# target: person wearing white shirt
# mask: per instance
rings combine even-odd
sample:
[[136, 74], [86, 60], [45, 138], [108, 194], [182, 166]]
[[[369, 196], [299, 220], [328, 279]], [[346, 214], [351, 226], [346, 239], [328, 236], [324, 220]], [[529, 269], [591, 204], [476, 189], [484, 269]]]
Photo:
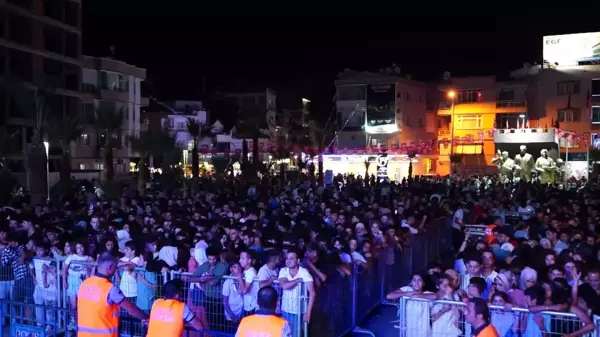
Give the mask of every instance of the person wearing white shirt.
[[267, 263], [265, 264], [258, 270], [257, 279], [259, 283], [259, 287], [262, 288], [266, 286], [272, 285], [275, 280], [277, 280], [278, 272], [277, 267], [280, 262], [280, 252], [274, 249], [267, 252]]
[[225, 279], [222, 290], [223, 303], [226, 321], [234, 323], [230, 325], [233, 327], [241, 320], [244, 306], [243, 294], [241, 294], [237, 279], [243, 273], [239, 263], [235, 263], [230, 266], [230, 273], [232, 277]]
[[255, 268], [252, 265], [254, 260], [250, 251], [241, 251], [239, 262], [243, 272], [238, 275], [238, 280], [240, 292], [243, 296], [243, 303], [244, 317], [254, 314], [257, 307], [256, 301], [259, 288], [258, 282], [253, 281], [257, 275]]
[[134, 303], [136, 302], [138, 285], [137, 287], [137, 274], [135, 268], [140, 264], [140, 258], [136, 255], [136, 251], [135, 247], [132, 242], [128, 242], [126, 245], [124, 250], [125, 256], [119, 260], [119, 267], [123, 267], [123, 272], [120, 278], [120, 282], [119, 287], [123, 293], [128, 299]]
[[[309, 323], [312, 309], [315, 301], [315, 297], [314, 280], [308, 270], [299, 265], [298, 252], [291, 250], [287, 252], [285, 261], [286, 265], [279, 273], [279, 283], [283, 291], [281, 307], [284, 318], [289, 322], [294, 337], [299, 337], [301, 334], [301, 322]], [[302, 283], [307, 289], [309, 297], [305, 312], [302, 312]]]

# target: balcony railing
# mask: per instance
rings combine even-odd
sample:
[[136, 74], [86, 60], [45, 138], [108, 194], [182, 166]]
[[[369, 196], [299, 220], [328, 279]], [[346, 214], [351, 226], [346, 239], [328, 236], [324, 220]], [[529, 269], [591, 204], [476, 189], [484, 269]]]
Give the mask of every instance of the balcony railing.
[[536, 143], [552, 143], [556, 142], [555, 128], [525, 128], [521, 129], [498, 129], [494, 130], [494, 143], [517, 143], [521, 144]]
[[452, 105], [452, 102], [441, 102], [440, 101], [438, 110], [447, 110], [451, 109]]
[[523, 107], [527, 106], [527, 102], [523, 100], [524, 101], [508, 100], [499, 100], [497, 101], [496, 102], [496, 106], [497, 108], [516, 107]]

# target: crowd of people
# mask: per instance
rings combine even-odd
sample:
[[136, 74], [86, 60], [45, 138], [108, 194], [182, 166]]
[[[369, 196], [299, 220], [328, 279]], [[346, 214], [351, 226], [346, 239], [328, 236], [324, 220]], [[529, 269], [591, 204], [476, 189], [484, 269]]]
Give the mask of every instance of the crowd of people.
[[[491, 310], [490, 321], [500, 336], [583, 336], [594, 330], [594, 316], [600, 314], [600, 216], [598, 208], [600, 197], [595, 185], [589, 184], [569, 191], [546, 185], [532, 184], [484, 186], [478, 189], [472, 184], [450, 190], [448, 199], [453, 202], [442, 203], [447, 215], [448, 237], [452, 237], [453, 253], [433, 262], [422, 271], [414, 274], [409, 284], [387, 295], [389, 301], [407, 297], [406, 308], [406, 336], [461, 336], [471, 328], [465, 322], [463, 306], [449, 302], [472, 302], [476, 297], [499, 309]], [[486, 226], [485, 232], [474, 235], [469, 229], [473, 223]]]
[[[502, 336], [541, 336], [545, 333], [558, 335], [579, 336], [593, 330], [592, 315], [600, 311], [600, 284], [598, 235], [600, 218], [597, 207], [599, 200], [594, 184], [570, 191], [537, 184], [501, 185], [490, 179], [417, 178], [399, 183], [365, 181], [359, 177], [339, 176], [327, 187], [317, 185], [313, 179], [302, 176], [299, 182], [282, 186], [266, 180], [251, 185], [238, 178], [216, 188], [203, 188], [197, 195], [187, 196], [184, 191], [150, 191], [143, 197], [126, 190], [118, 200], [91, 193], [81, 199], [67, 199], [55, 204], [33, 205], [18, 201], [2, 209], [0, 231], [0, 299], [55, 306], [63, 293], [70, 309], [76, 309], [79, 286], [91, 274], [99, 256], [106, 251], [118, 257], [120, 272], [114, 280], [125, 297], [148, 313], [160, 293], [161, 283], [174, 276], [186, 281], [185, 301], [205, 329], [233, 333], [241, 319], [257, 311], [257, 294], [262, 287], [273, 286], [280, 292], [281, 299], [277, 309], [288, 322], [294, 336], [299, 336], [304, 324], [314, 320], [315, 307], [322, 288], [351, 275], [355, 265], [368, 270], [381, 260], [388, 262], [411, 245], [411, 237], [441, 224], [448, 239], [449, 250], [423, 268], [423, 272], [415, 273], [409, 285], [388, 292], [389, 301], [408, 297], [406, 332], [411, 336], [460, 336], [467, 330], [460, 306], [429, 302], [439, 300], [465, 302], [478, 297], [498, 307], [528, 309], [529, 313], [506, 310], [492, 310], [491, 321]], [[51, 326], [56, 314], [41, 306], [23, 314], [30, 322]], [[490, 225], [485, 237], [470, 235], [466, 224]], [[566, 320], [538, 313], [547, 310], [574, 314], [578, 318]], [[138, 333], [131, 323], [130, 335]], [[431, 220], [446, 218], [446, 223]], [[398, 272], [390, 267], [387, 274]]]

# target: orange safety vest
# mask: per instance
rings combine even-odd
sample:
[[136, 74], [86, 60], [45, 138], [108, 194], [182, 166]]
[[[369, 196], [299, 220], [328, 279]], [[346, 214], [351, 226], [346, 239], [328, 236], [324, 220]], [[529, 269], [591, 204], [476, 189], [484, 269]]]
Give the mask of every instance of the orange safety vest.
[[474, 337], [499, 337], [499, 335], [497, 331], [493, 325], [489, 324], [481, 331]]
[[267, 336], [272, 337], [282, 337], [282, 332], [287, 321], [284, 319], [275, 315], [264, 315], [256, 314], [243, 318], [238, 328], [236, 336], [241, 337]]
[[487, 226], [484, 233], [486, 240], [488, 244], [492, 244], [494, 242], [495, 238], [493, 234], [493, 230], [498, 226], [494, 224], [490, 224], [492, 225]]
[[92, 276], [84, 281], [80, 286], [77, 297], [77, 337], [117, 337], [119, 328], [119, 305], [115, 304], [109, 305], [107, 301], [110, 290], [115, 285], [106, 278], [97, 276]]
[[185, 304], [179, 301], [170, 299], [159, 299], [154, 302], [151, 311], [147, 337], [153, 337], [182, 336], [184, 329], [183, 315]]

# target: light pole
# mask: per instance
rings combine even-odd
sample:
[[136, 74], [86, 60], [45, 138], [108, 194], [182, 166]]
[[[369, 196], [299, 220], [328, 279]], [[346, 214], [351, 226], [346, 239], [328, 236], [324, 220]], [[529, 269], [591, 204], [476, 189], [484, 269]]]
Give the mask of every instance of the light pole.
[[454, 115], [456, 92], [453, 90], [449, 90], [451, 91], [448, 91], [447, 95], [451, 100], [451, 144], [450, 155], [454, 155], [454, 136], [455, 120]]
[[50, 191], [49, 172], [49, 142], [43, 142], [45, 149], [47, 158], [46, 163], [46, 172], [47, 196], [47, 200], [51, 199], [50, 198]]

